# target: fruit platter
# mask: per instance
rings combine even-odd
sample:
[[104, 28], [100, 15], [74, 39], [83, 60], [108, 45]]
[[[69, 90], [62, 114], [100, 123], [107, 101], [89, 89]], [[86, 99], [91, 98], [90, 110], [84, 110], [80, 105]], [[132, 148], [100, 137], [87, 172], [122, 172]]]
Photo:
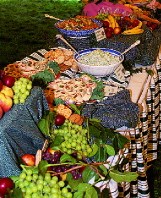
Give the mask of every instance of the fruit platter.
[[95, 17], [98, 19], [102, 21], [104, 29], [105, 29], [106, 36], [107, 38], [111, 38], [112, 36], [121, 34], [124, 35], [133, 35], [142, 34], [144, 31], [145, 27], [149, 28], [152, 32], [160, 27], [160, 22], [158, 21], [155, 22], [155, 20], [153, 21], [149, 20], [145, 22], [137, 17], [132, 15], [133, 16], [119, 16], [114, 14], [104, 13], [100, 13]]
[[[73, 52], [68, 49], [58, 47], [48, 50], [40, 50], [38, 54], [34, 53], [32, 55], [33, 59], [27, 57], [22, 60], [6, 66], [0, 73], [1, 78], [0, 97], [1, 122], [11, 113], [13, 108], [17, 112], [20, 107], [21, 111], [25, 108], [30, 115], [28, 104], [32, 95], [36, 93], [37, 87], [41, 88], [46, 101], [48, 105], [48, 109], [43, 108], [44, 112], [39, 118], [36, 123], [35, 134], [37, 129], [45, 139], [43, 147], [38, 149], [36, 153], [27, 153], [17, 156], [19, 160], [19, 173], [0, 178], [0, 193], [1, 197], [22, 197], [26, 198], [31, 197], [69, 197], [89, 197], [97, 198], [100, 194], [109, 193], [108, 185], [112, 180], [116, 184], [122, 182], [130, 182], [137, 179], [138, 173], [126, 171], [122, 168], [122, 159], [120, 155], [124, 158], [127, 156], [122, 155], [123, 150], [127, 145], [129, 140], [117, 132], [115, 128], [111, 129], [103, 125], [100, 119], [86, 116], [83, 110], [83, 106], [87, 104], [90, 100], [93, 100], [92, 105], [99, 100], [103, 100], [105, 96], [105, 90], [103, 82], [92, 76], [85, 73], [78, 72], [78, 68], [73, 57]], [[75, 77], [71, 77], [65, 72], [74, 71]], [[106, 106], [103, 102], [99, 109]], [[26, 116], [21, 113], [21, 117]], [[35, 59], [39, 56], [39, 60]], [[26, 121], [29, 118], [25, 117]]]

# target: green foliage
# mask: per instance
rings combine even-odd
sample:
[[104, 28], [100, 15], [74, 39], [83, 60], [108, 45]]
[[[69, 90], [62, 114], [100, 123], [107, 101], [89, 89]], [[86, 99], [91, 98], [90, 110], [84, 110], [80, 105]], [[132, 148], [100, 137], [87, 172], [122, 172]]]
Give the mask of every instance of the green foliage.
[[54, 74], [58, 74], [60, 72], [60, 68], [57, 62], [51, 61], [48, 63], [49, 68], [53, 70]]
[[12, 193], [10, 194], [9, 195], [10, 198], [23, 198], [23, 194], [21, 190], [22, 189], [16, 188], [14, 188]]
[[82, 183], [78, 185], [77, 188], [78, 191], [74, 193], [74, 198], [98, 198], [98, 196], [97, 192], [94, 187], [93, 188], [90, 184], [84, 183]]
[[83, 106], [82, 105], [78, 106], [77, 106], [74, 104], [70, 104], [70, 108], [76, 113], [80, 115], [81, 113], [81, 111]]
[[53, 123], [54, 117], [55, 116], [54, 112], [48, 111], [46, 111], [46, 112], [40, 120], [39, 119], [38, 126], [39, 128], [42, 133], [46, 136], [50, 136], [50, 133], [53, 127]]
[[104, 88], [103, 81], [94, 81], [97, 83], [97, 87], [93, 90], [92, 95], [90, 99], [93, 100], [99, 100], [103, 99], [104, 95], [104, 90], [103, 92]]
[[54, 140], [52, 141], [51, 146], [54, 150], [55, 148], [60, 146], [60, 144], [64, 141], [64, 137], [60, 135], [56, 135]]
[[112, 179], [119, 183], [122, 182], [130, 182], [136, 180], [138, 176], [138, 174], [134, 172], [120, 172], [117, 170], [111, 170], [109, 174]]
[[124, 148], [125, 144], [129, 142], [129, 140], [125, 137], [118, 133], [113, 129], [105, 128], [101, 123], [96, 120], [91, 119], [87, 119], [87, 124], [89, 132], [89, 134], [92, 138], [93, 142], [93, 144], [96, 144], [98, 148], [97, 151], [95, 149], [95, 154], [93, 155], [91, 155], [95, 161], [100, 162], [104, 162], [109, 156], [113, 156], [118, 153], [119, 150]]
[[69, 185], [73, 191], [76, 191], [79, 184], [83, 182], [82, 179], [74, 180], [72, 179], [72, 175], [73, 174], [69, 173], [68, 172], [66, 180], [68, 181]]
[[47, 86], [48, 83], [52, 81], [54, 81], [54, 77], [52, 73], [47, 69], [43, 70], [45, 71], [41, 71], [32, 76], [31, 77], [31, 78], [33, 82], [33, 84], [36, 80], [41, 81]]
[[96, 171], [93, 170], [92, 167], [88, 166], [84, 169], [82, 176], [83, 180], [83, 182], [88, 183], [94, 176], [95, 180], [95, 181], [99, 178], [98, 173], [97, 175]]
[[72, 157], [72, 156], [65, 153], [65, 154], [62, 155], [60, 159], [61, 164], [62, 163], [67, 162], [72, 162], [73, 164], [76, 163], [76, 159]]
[[0, 0], [0, 23], [1, 31], [0, 44], [1, 42], [0, 49], [1, 53], [0, 54], [0, 67], [5, 66], [10, 63], [20, 60], [34, 52], [40, 49], [46, 49], [54, 47], [55, 40], [55, 36], [58, 32], [56, 28], [54, 28], [54, 24], [56, 21], [52, 19], [45, 18], [43, 14], [47, 14], [63, 19], [67, 19], [73, 17], [81, 12], [83, 6], [81, 2], [77, 0], [68, 1], [60, 0], [20, 0], [22, 1], [16, 0], [9, 1], [7, 0]]
[[42, 161], [38, 164], [38, 169], [40, 174], [41, 172], [41, 175], [45, 175], [46, 171], [47, 173], [48, 165], [47, 167], [48, 163], [48, 162], [44, 160], [40, 160]]
[[64, 104], [64, 100], [63, 100], [60, 98], [56, 98], [55, 97], [54, 102], [56, 106], [60, 104]]

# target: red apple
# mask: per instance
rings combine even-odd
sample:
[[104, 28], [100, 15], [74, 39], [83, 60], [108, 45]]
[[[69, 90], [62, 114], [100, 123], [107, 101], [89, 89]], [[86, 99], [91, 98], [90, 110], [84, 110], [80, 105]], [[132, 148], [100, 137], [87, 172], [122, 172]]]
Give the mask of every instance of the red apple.
[[10, 190], [14, 188], [14, 183], [12, 179], [5, 177], [3, 178], [1, 178], [0, 181], [0, 191], [1, 195], [5, 195], [8, 194]]
[[15, 79], [14, 77], [5, 75], [2, 77], [2, 80], [3, 84], [9, 87], [12, 87], [14, 85]]
[[65, 117], [62, 115], [58, 114], [57, 116], [56, 114], [55, 120], [55, 124], [56, 126], [60, 126], [64, 124], [65, 120]]
[[111, 38], [113, 36], [111, 32], [106, 32], [106, 36], [107, 38]]
[[132, 21], [132, 26], [133, 28], [139, 25], [139, 20], [135, 19]]
[[35, 156], [31, 154], [23, 154], [25, 155], [21, 156], [21, 159], [24, 164], [28, 166], [34, 166], [35, 164]]
[[149, 27], [152, 31], [158, 28], [158, 25], [156, 23], [152, 23], [150, 27]]
[[0, 79], [2, 79], [2, 78], [5, 74], [4, 70], [0, 70]]
[[0, 90], [1, 92], [3, 85], [3, 83], [0, 79]]
[[5, 195], [2, 195], [0, 192], [0, 198], [5, 198]]
[[111, 32], [113, 34], [114, 29], [112, 27], [108, 27], [106, 30], [107, 32]]
[[114, 30], [114, 34], [117, 35], [121, 33], [122, 31], [120, 27], [115, 27]]
[[148, 26], [146, 27], [149, 27], [153, 24], [151, 23], [153, 22], [147, 21], [146, 25]]
[[124, 21], [128, 21], [131, 22], [131, 18], [128, 16], [124, 16], [123, 19]]
[[2, 118], [4, 113], [2, 107], [0, 105], [0, 120]]
[[109, 22], [104, 20], [102, 21], [103, 23], [103, 27], [107, 28], [108, 26], [109, 28]]

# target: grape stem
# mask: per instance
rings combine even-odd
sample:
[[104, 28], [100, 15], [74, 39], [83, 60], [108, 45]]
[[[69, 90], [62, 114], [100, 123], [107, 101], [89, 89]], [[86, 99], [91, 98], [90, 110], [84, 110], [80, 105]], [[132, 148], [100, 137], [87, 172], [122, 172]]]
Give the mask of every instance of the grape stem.
[[[85, 166], [91, 166], [92, 169], [98, 174], [101, 179], [102, 179], [106, 178], [100, 174], [98, 170], [95, 166], [103, 165], [105, 164], [109, 164], [109, 162], [98, 162], [96, 163], [91, 163], [87, 164], [83, 163], [84, 164], [80, 163], [75, 163], [74, 165], [78, 165], [80, 166], [73, 167], [63, 172], [55, 173], [54, 171], [50, 171], [48, 172], [53, 173], [52, 176], [54, 176], [64, 174], [72, 171], [73, 170], [79, 169]], [[73, 165], [71, 162], [71, 164], [69, 163], [63, 163], [61, 164], [50, 164], [46, 165], [49, 167], [52, 166], [56, 166], [69, 165]], [[79, 165], [80, 164], [82, 165]]]
[[[78, 166], [74, 167], [63, 172], [55, 173], [52, 174], [52, 176], [61, 175], [61, 174], [65, 174], [72, 171], [73, 170], [79, 169], [83, 167], [84, 166]], [[52, 172], [52, 171], [51, 170], [51, 172]]]

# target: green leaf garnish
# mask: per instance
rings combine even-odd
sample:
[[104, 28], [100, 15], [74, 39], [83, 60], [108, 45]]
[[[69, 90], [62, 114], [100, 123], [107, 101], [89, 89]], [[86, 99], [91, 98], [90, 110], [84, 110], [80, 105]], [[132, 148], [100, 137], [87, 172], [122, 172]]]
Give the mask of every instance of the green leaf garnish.
[[48, 66], [53, 70], [54, 74], [58, 74], [60, 72], [60, 68], [57, 62], [53, 61], [49, 61], [51, 62], [48, 62]]
[[63, 154], [60, 159], [60, 161], [61, 163], [68, 162], [76, 163], [76, 159], [72, 157], [72, 156], [67, 154]]
[[37, 73], [36, 74], [31, 76], [32, 81], [37, 81], [35, 80], [42, 81], [44, 82], [44, 84], [48, 84], [50, 82], [54, 81], [55, 78], [53, 74], [47, 69], [43, 70], [45, 71], [41, 71]]
[[106, 145], [104, 146], [108, 155], [113, 156], [115, 155], [115, 148], [114, 150], [113, 146], [109, 145]]
[[134, 172], [120, 172], [117, 170], [111, 170], [109, 174], [112, 179], [119, 183], [122, 182], [130, 182], [136, 180], [138, 176], [138, 174]]

